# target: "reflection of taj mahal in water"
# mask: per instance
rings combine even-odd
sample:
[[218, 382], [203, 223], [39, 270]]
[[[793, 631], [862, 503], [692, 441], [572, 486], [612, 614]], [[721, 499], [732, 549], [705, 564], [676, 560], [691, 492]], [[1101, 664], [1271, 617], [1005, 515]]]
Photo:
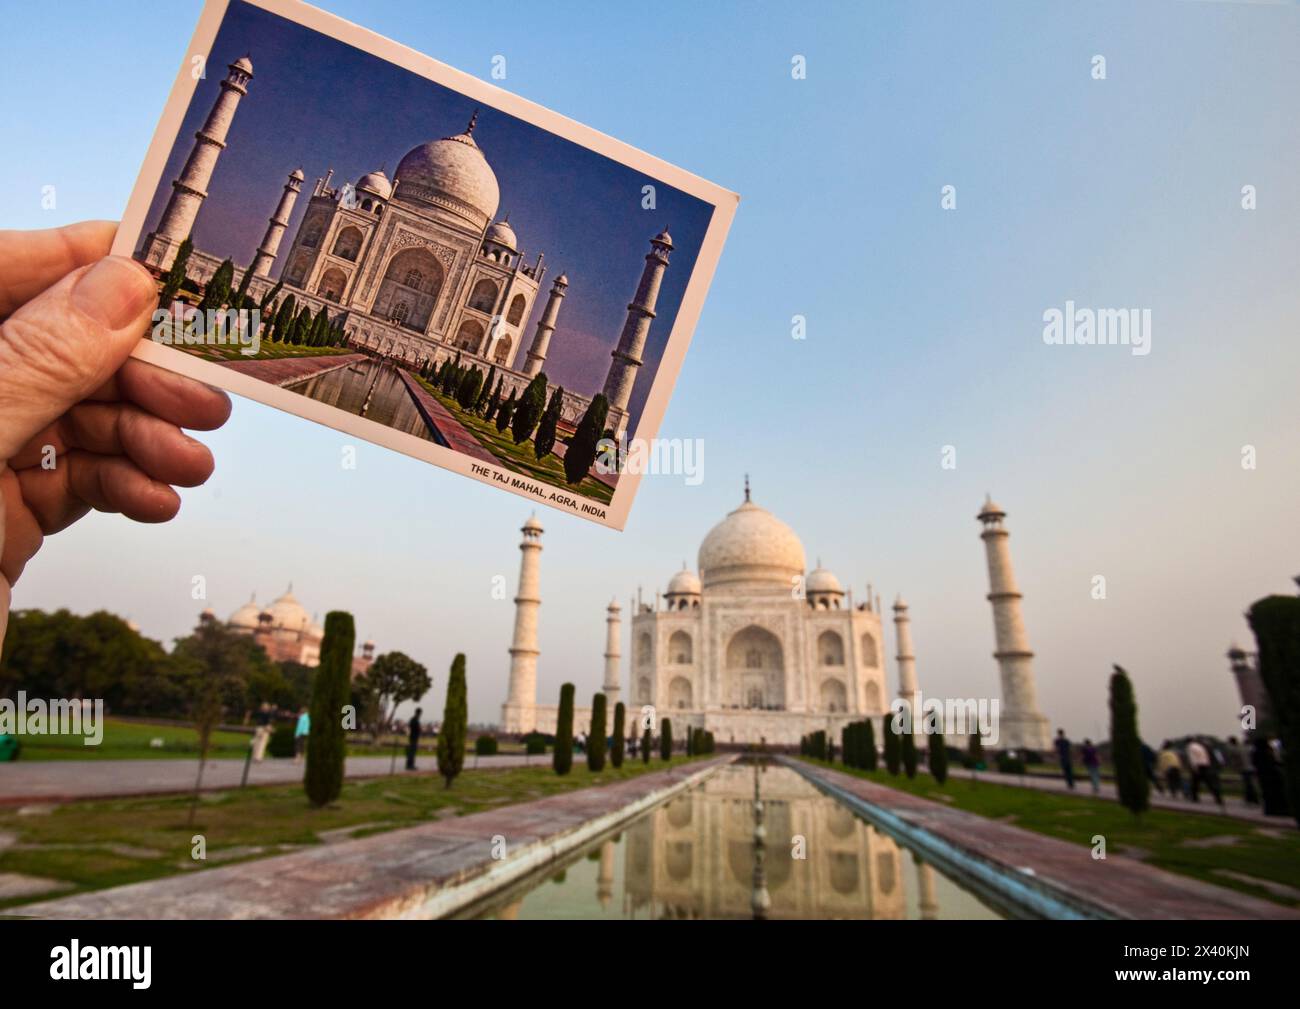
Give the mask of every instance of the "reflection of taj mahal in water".
[[[570, 279], [562, 274], [553, 280], [526, 354], [522, 354], [526, 326], [547, 273], [542, 252], [529, 262], [507, 217], [496, 220], [501, 195], [497, 177], [474, 136], [478, 112], [462, 132], [416, 145], [401, 158], [391, 181], [381, 168], [340, 187], [332, 186], [333, 169], [314, 183], [306, 211], [284, 257], [279, 280], [300, 307], [337, 306], [350, 343], [415, 364], [460, 353], [465, 363], [496, 367], [503, 380], [502, 396], [521, 389], [544, 368]], [[136, 258], [159, 272], [168, 269], [195, 222], [240, 100], [247, 95], [254, 68], [245, 56], [231, 64], [220, 93], [196, 141], [155, 230], [147, 236]], [[672, 243], [666, 230], [653, 237], [602, 389], [610, 405], [608, 428], [622, 434]], [[252, 264], [251, 295], [260, 299], [272, 286], [270, 274], [306, 177], [296, 169], [287, 178]], [[191, 253], [189, 276], [203, 284], [215, 272], [222, 258], [197, 250]], [[561, 418], [576, 425], [592, 396], [566, 391]]]
[[[582, 904], [594, 897], [605, 915], [616, 912], [626, 917], [665, 919], [751, 919], [755, 886], [754, 793], [752, 767], [736, 765], [711, 776], [703, 784], [659, 806], [626, 828], [620, 842], [606, 840], [593, 855], [595, 880], [574, 881], [574, 887], [590, 887], [592, 892], [566, 895], [560, 905], [551, 905], [546, 882], [534, 891], [542, 902], [529, 907], [529, 895], [493, 910], [498, 918], [552, 915], [559, 908], [588, 918]], [[838, 919], [977, 918], [998, 916], [978, 899], [832, 799], [817, 793], [803, 778], [786, 768], [768, 767], [760, 777], [766, 836], [762, 871], [769, 919]], [[567, 871], [578, 876], [581, 863]]]

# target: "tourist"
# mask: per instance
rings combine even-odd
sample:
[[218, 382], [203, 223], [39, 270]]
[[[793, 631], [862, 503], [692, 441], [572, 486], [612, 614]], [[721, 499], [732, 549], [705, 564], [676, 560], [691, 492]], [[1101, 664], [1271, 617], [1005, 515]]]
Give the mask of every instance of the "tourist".
[[1140, 741], [1140, 752], [1145, 774], [1151, 784], [1158, 793], [1163, 793], [1163, 786], [1155, 771], [1156, 759], [1156, 752], [1144, 741]]
[[1190, 783], [1192, 801], [1199, 803], [1199, 790], [1202, 785], [1206, 786], [1213, 796], [1217, 804], [1224, 806], [1219, 786], [1218, 775], [1209, 751], [1199, 740], [1193, 738], [1187, 744], [1186, 751], [1191, 774]]
[[422, 708], [417, 707], [409, 723], [408, 746], [406, 756], [406, 770], [411, 771], [417, 770], [416, 759], [421, 731], [420, 718], [422, 714]]
[[1094, 796], [1100, 793], [1100, 759], [1099, 752], [1089, 739], [1085, 738], [1082, 749], [1082, 761], [1089, 774]]
[[1058, 728], [1058, 733], [1054, 744], [1062, 772], [1068, 788], [1074, 790], [1074, 780], [1071, 751], [1071, 744], [1065, 733], [1063, 728]]
[[1228, 766], [1238, 772], [1242, 779], [1244, 801], [1248, 804], [1256, 804], [1260, 801], [1255, 785], [1255, 776], [1252, 761], [1252, 754], [1250, 745], [1244, 740], [1240, 742], [1234, 737], [1229, 737], [1227, 741], [1228, 747]]
[[304, 757], [310, 732], [310, 716], [305, 705], [300, 711], [295, 730], [294, 744], [295, 756], [295, 763], [301, 762]]
[[1289, 812], [1289, 805], [1286, 798], [1284, 780], [1279, 763], [1269, 741], [1263, 733], [1256, 733], [1252, 746], [1252, 766], [1258, 779], [1263, 812], [1267, 816], [1286, 816]]
[[[0, 239], [0, 317], [7, 321], [0, 335], [0, 472], [10, 467], [17, 478], [9, 482], [0, 516], [0, 542], [4, 548], [4, 572], [0, 576], [0, 639], [6, 629], [11, 595], [9, 582], [31, 562], [44, 539], [93, 510], [118, 512], [136, 521], [157, 522], [172, 519], [181, 503], [171, 485], [198, 486], [214, 470], [211, 452], [180, 429], [212, 430], [229, 418], [230, 401], [225, 393], [129, 356], [149, 327], [158, 299], [158, 285], [143, 267], [124, 257], [107, 257], [117, 224], [100, 220], [40, 231], [5, 231]], [[50, 431], [66, 440], [58, 455], [61, 479], [45, 479]], [[132, 451], [126, 429], [141, 436]]]
[[1164, 778], [1170, 796], [1176, 798], [1182, 794], [1182, 762], [1178, 753], [1170, 741], [1166, 740], [1162, 744], [1161, 749], [1156, 758], [1156, 770], [1158, 775]]

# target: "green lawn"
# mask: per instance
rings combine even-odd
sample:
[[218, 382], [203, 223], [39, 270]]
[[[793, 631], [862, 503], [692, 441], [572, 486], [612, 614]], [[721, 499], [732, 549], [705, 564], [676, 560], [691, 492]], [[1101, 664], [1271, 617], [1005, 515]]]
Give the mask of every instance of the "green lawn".
[[[577, 754], [570, 775], [560, 778], [548, 764], [525, 768], [465, 771], [449, 789], [434, 775], [401, 775], [345, 784], [338, 803], [323, 809], [310, 809], [300, 785], [239, 789], [203, 795], [193, 828], [186, 823], [190, 798], [179, 796], [69, 803], [57, 807], [47, 815], [19, 815], [17, 809], [0, 807], [0, 832], [15, 835], [14, 842], [0, 851], [0, 870], [63, 880], [74, 886], [53, 896], [125, 884], [276, 854], [296, 847], [320, 844], [320, 832], [355, 826], [354, 837], [410, 826], [447, 815], [464, 815], [499, 806], [631, 778], [667, 767], [662, 760], [625, 762], [621, 769], [592, 774]], [[209, 860], [200, 863], [191, 858], [192, 836], [205, 835]], [[42, 898], [25, 897], [0, 902], [2, 908]], [[677, 757], [672, 763], [679, 766], [697, 758]]]
[[[81, 760], [94, 759], [141, 759], [196, 758], [198, 754], [198, 737], [194, 727], [176, 724], [155, 725], [105, 718], [103, 741], [97, 746], [84, 745], [84, 736], [40, 735], [22, 735], [19, 761]], [[209, 754], [213, 757], [243, 757], [248, 750], [251, 739], [251, 733], [219, 731], [213, 733]], [[150, 746], [153, 739], [164, 740], [161, 749]]]
[[557, 455], [552, 454], [540, 461], [535, 458], [531, 439], [516, 446], [508, 426], [502, 433], [497, 430], [495, 422], [487, 422], [479, 415], [465, 412], [454, 399], [446, 396], [419, 376], [411, 375], [468, 430], [473, 434], [480, 444], [510, 470], [555, 486], [568, 489], [579, 495], [608, 504], [614, 495], [611, 487], [589, 476], [585, 477], [575, 489], [567, 483], [562, 462]]
[[178, 347], [203, 359], [222, 363], [240, 361], [343, 355], [357, 353], [353, 349], [345, 347], [311, 347], [289, 344], [271, 343], [263, 341], [260, 346], [259, 351], [256, 355], [243, 354], [239, 345]]
[[[1293, 829], [1295, 821], [1279, 819], [1277, 826], [1265, 827], [1228, 817], [1153, 808], [1138, 818], [1114, 801], [1048, 793], [1030, 788], [951, 778], [941, 787], [924, 771], [915, 778], [847, 769], [837, 763], [833, 769], [993, 819], [1089, 847], [1095, 834], [1105, 836], [1108, 853], [1129, 855], [1161, 868], [1292, 907], [1300, 907], [1300, 901], [1276, 895], [1263, 887], [1215, 872], [1225, 870], [1300, 890], [1300, 831]], [[820, 766], [830, 766], [821, 761], [804, 759]]]

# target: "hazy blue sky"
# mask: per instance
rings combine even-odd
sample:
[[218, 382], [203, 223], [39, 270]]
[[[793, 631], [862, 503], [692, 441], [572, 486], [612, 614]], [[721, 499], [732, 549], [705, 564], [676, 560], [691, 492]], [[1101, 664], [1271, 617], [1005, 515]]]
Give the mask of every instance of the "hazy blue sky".
[[[1295, 6], [1199, 2], [763, 4], [464, 4], [328, 2], [329, 9], [487, 80], [494, 54], [507, 56], [506, 87], [740, 192], [741, 208], [661, 435], [705, 440], [705, 482], [647, 478], [622, 535], [544, 509], [540, 695], [551, 701], [568, 678], [587, 696], [601, 683], [605, 604], [662, 585], [741, 495], [742, 473], [752, 473], [755, 500], [788, 521], [844, 583], [909, 599], [921, 689], [933, 695], [986, 696], [999, 689], [977, 511], [986, 489], [1006, 508], [1043, 710], [1074, 735], [1104, 735], [1107, 673], [1117, 660], [1134, 674], [1145, 734], [1233, 730], [1236, 695], [1223, 655], [1230, 639], [1250, 640], [1242, 610], [1300, 573], [1300, 333], [1300, 195], [1300, 13]], [[494, 719], [505, 690], [513, 606], [491, 598], [493, 576], [504, 575], [513, 596], [524, 501], [364, 444], [356, 471], [340, 469], [341, 434], [240, 400], [230, 425], [211, 438], [218, 472], [164, 529], [95, 516], [49, 542], [15, 589], [15, 605], [117, 610], [166, 640], [192, 625], [191, 576], [207, 576], [210, 605], [225, 614], [256, 589], [264, 602], [290, 581], [309, 610], [351, 609], [362, 635], [420, 658], [433, 670], [438, 711], [452, 654], [468, 654], [472, 718]], [[198, 14], [198, 2], [134, 3], [130, 17], [86, 2], [9, 10], [0, 190], [5, 225], [30, 228], [121, 212]], [[1153, 351], [1044, 345], [1042, 313], [1070, 299], [1082, 306], [1153, 310]], [[43, 185], [57, 185], [57, 210], [40, 209]], [[790, 339], [793, 315], [807, 316], [807, 340]], [[1242, 186], [1257, 186], [1258, 210], [1242, 210]], [[940, 209], [942, 186], [957, 187], [957, 210]], [[1107, 576], [1108, 599], [1089, 598], [1095, 574]], [[807, 57], [807, 80], [791, 79], [792, 55]], [[1256, 446], [1258, 469], [1242, 470], [1242, 446]], [[1093, 55], [1106, 56], [1107, 80], [1091, 79]], [[956, 447], [957, 469], [940, 468], [943, 445]]]
[[[146, 232], [157, 225], [182, 168], [218, 94], [229, 63], [247, 53], [253, 57], [254, 77], [238, 108], [192, 236], [199, 249], [249, 264], [290, 172], [301, 166], [307, 176], [273, 273], [276, 278], [307, 209], [314, 181], [333, 169], [336, 188], [382, 166], [391, 180], [403, 155], [420, 144], [462, 132], [477, 109], [475, 136], [496, 175], [502, 196], [497, 218], [508, 217], [529, 264], [543, 251], [549, 268], [522, 332], [529, 341], [554, 279], [564, 271], [570, 283], [545, 368], [551, 381], [588, 394], [600, 391], [643, 268], [651, 237], [670, 224], [675, 248], [664, 278], [631, 407], [633, 426], [639, 417], [712, 213], [712, 206], [634, 170], [294, 22], [249, 4], [233, 3], [209, 56], [209, 71], [196, 90], [146, 220]], [[655, 211], [642, 207], [642, 186], [655, 185]]]

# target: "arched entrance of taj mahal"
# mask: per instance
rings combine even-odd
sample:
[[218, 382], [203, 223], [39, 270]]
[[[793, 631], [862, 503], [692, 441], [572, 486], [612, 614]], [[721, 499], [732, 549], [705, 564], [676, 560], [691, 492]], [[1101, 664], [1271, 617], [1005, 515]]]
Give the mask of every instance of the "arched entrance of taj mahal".
[[756, 625], [750, 625], [734, 634], [726, 647], [723, 684], [724, 702], [729, 707], [763, 710], [784, 710], [786, 706], [786, 689], [783, 650], [780, 640], [771, 632]]

